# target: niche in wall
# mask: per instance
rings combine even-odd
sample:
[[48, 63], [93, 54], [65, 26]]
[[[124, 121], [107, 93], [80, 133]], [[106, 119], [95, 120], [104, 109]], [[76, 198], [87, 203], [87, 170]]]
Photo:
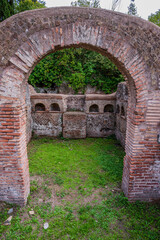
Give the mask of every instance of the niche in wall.
[[125, 111], [123, 106], [121, 106], [121, 116], [124, 117], [125, 117]]
[[120, 108], [118, 104], [116, 107], [116, 113], [119, 114], [120, 112]]
[[60, 111], [60, 108], [58, 104], [56, 103], [54, 103], [50, 105], [50, 111], [58, 111], [56, 112]]
[[113, 105], [111, 104], [107, 104], [106, 106], [105, 104], [104, 111], [104, 112], [108, 112], [113, 113], [114, 111]]
[[36, 113], [38, 111], [45, 111], [45, 107], [44, 104], [40, 103], [38, 103], [35, 105], [35, 109]]
[[89, 111], [90, 112], [99, 112], [99, 108], [97, 104], [94, 104], [90, 106]]

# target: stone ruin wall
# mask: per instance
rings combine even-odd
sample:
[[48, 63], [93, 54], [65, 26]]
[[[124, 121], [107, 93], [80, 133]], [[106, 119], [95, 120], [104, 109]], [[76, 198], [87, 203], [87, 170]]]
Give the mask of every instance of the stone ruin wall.
[[126, 118], [127, 106], [128, 94], [127, 90], [126, 83], [120, 83], [117, 88], [117, 92], [112, 94], [89, 94], [81, 95], [59, 94], [44, 94], [36, 93], [31, 86], [30, 88], [30, 102], [27, 94], [27, 105], [26, 109], [28, 109], [27, 113], [27, 140], [29, 141], [31, 137], [31, 132], [37, 135], [50, 136], [55, 137], [62, 136], [65, 138], [74, 138], [97, 137], [106, 137], [110, 135], [115, 134], [117, 138], [121, 143], [123, 147], [125, 146], [126, 126]]

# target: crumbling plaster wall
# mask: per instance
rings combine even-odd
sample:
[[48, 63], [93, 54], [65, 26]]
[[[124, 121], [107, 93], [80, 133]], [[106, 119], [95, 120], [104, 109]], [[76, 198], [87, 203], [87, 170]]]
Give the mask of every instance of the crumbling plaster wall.
[[[117, 103], [122, 105], [121, 103], [122, 101], [125, 108], [125, 113], [127, 110], [127, 99], [124, 90], [127, 91], [125, 82], [118, 85], [117, 94], [116, 93], [105, 95], [107, 94], [88, 94], [84, 95], [50, 94], [38, 94], [32, 91], [31, 96], [32, 110], [33, 132], [37, 135], [43, 135], [57, 137], [61, 135], [67, 138], [74, 138], [97, 137], [106, 137], [116, 133], [117, 138], [119, 139], [123, 146], [125, 145], [126, 123], [126, 117], [122, 117], [116, 113], [116, 107]], [[37, 110], [36, 109], [37, 104], [43, 104], [44, 108], [45, 109]], [[52, 104], [58, 104], [59, 108], [54, 110], [51, 107]]]

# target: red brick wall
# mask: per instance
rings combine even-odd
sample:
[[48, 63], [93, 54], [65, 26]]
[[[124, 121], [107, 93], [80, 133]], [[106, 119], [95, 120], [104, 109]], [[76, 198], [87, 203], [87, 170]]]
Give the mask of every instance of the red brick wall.
[[80, 8], [66, 7], [64, 8], [55, 8], [29, 11], [15, 15], [0, 24], [0, 106], [1, 110], [0, 115], [0, 149], [1, 153], [0, 158], [0, 171], [1, 182], [0, 199], [10, 202], [15, 202], [22, 205], [25, 204], [29, 190], [29, 179], [28, 164], [26, 148], [26, 125], [24, 87], [29, 75], [37, 62], [50, 52], [69, 46], [74, 46], [83, 47], [97, 51], [110, 58], [118, 67], [123, 74], [128, 84], [129, 94], [127, 124], [126, 143], [126, 155], [124, 161], [124, 168], [122, 186], [126, 196], [132, 201], [139, 199], [148, 201], [160, 198], [160, 166], [159, 162], [160, 156], [160, 146], [157, 142], [158, 127], [160, 120], [160, 80], [159, 82], [160, 70], [159, 66], [160, 58], [160, 28], [151, 23], [139, 18], [101, 9], [89, 9]]
[[0, 129], [0, 155], [1, 165], [0, 172], [1, 182], [0, 199], [9, 202], [13, 202], [21, 205], [25, 205], [29, 191], [29, 181], [28, 164], [26, 146], [26, 130], [25, 125], [26, 123], [25, 108], [19, 105], [10, 102], [6, 102], [0, 106], [0, 120], [1, 124]]
[[63, 114], [63, 137], [66, 138], [86, 138], [86, 114], [83, 112], [67, 112]]

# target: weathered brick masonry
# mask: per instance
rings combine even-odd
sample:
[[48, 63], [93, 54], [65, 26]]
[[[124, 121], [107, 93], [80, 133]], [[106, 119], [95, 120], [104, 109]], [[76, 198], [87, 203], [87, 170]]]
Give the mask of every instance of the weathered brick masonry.
[[[37, 135], [42, 135], [55, 137], [62, 136], [66, 138], [74, 138], [97, 137], [106, 137], [112, 134], [115, 134], [116, 122], [116, 115], [115, 111], [116, 99], [116, 93], [105, 95], [107, 94], [91, 94], [81, 95], [47, 94], [36, 94], [34, 93], [31, 97], [31, 108], [32, 110], [28, 112], [27, 118], [30, 124], [30, 119], [32, 119], [32, 131]], [[118, 128], [117, 133], [121, 133], [120, 140], [124, 146], [126, 126], [122, 134]], [[118, 114], [119, 118], [117, 119], [119, 124], [119, 128], [123, 124], [120, 113]], [[30, 139], [30, 132], [27, 127], [26, 131], [27, 139]], [[125, 82], [119, 85], [125, 85]], [[82, 121], [77, 119], [82, 118]], [[126, 124], [126, 119], [123, 119]], [[127, 108], [125, 106], [125, 113]], [[73, 117], [73, 120], [70, 119]]]
[[151, 23], [139, 18], [101, 9], [65, 7], [61, 8], [56, 8], [28, 11], [13, 16], [6, 20], [0, 24], [0, 132], [0, 175], [1, 179], [0, 184], [0, 199], [10, 202], [14, 202], [23, 205], [26, 203], [29, 192], [29, 178], [28, 163], [26, 147], [26, 103], [25, 99], [26, 83], [29, 75], [35, 66], [45, 55], [62, 48], [74, 46], [77, 47], [82, 47], [97, 51], [111, 59], [118, 67], [123, 74], [127, 82], [129, 91], [127, 121], [126, 144], [122, 185], [123, 191], [130, 201], [134, 201], [138, 199], [148, 201], [160, 198], [160, 144], [157, 143], [157, 135], [160, 131], [160, 28]]

